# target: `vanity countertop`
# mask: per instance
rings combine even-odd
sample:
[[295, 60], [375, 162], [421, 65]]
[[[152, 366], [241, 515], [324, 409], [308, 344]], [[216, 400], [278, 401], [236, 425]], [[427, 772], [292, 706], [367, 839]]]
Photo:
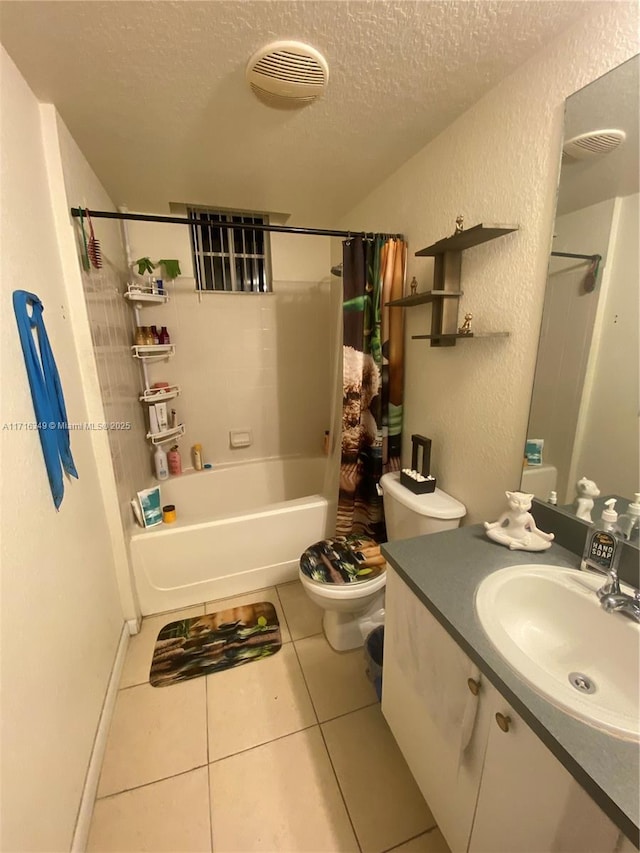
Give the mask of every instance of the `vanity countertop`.
[[[474, 600], [476, 590], [481, 581], [491, 573], [507, 566], [537, 563], [579, 568], [580, 558], [555, 542], [548, 551], [533, 553], [508, 549], [487, 539], [481, 524], [435, 534], [391, 542], [382, 546], [383, 553], [391, 565], [468, 655], [574, 777], [618, 826], [637, 846], [640, 821], [639, 783], [640, 775], [640, 752], [638, 744], [618, 738], [572, 717], [532, 690], [496, 652], [485, 634], [475, 613]], [[638, 673], [629, 672], [629, 679], [638, 679]]]

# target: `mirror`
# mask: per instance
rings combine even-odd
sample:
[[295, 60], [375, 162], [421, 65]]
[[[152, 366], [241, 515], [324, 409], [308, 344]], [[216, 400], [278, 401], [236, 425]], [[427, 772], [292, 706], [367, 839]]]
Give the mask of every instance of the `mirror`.
[[[520, 488], [546, 502], [552, 489], [557, 492], [558, 505], [573, 511], [577, 481], [584, 477], [596, 482], [601, 495], [621, 495], [624, 499], [616, 509], [622, 513], [640, 487], [639, 434], [639, 312], [638, 211], [639, 172], [638, 129], [639, 59], [638, 55], [569, 97], [566, 103], [564, 143], [552, 251], [549, 267], [527, 439], [544, 441], [541, 465], [525, 465]], [[577, 147], [566, 144], [577, 136], [607, 130], [577, 143]], [[617, 144], [617, 129], [624, 132], [625, 140]]]

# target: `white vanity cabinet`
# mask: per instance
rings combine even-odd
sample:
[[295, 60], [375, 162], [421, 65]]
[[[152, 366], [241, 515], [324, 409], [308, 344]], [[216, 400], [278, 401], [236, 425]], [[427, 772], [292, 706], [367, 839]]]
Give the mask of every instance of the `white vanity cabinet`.
[[480, 699], [490, 708], [489, 732], [477, 805], [469, 846], [469, 853], [541, 853], [546, 850], [561, 853], [603, 853], [616, 849], [619, 830], [529, 727], [508, 704], [488, 680], [483, 680]]
[[478, 672], [463, 651], [400, 578], [388, 567], [386, 585], [384, 665], [382, 711], [401, 750], [453, 853], [467, 850], [478, 792], [489, 725], [488, 708], [468, 687], [468, 679], [478, 680]]
[[480, 675], [470, 659], [398, 575], [389, 568], [387, 575], [382, 711], [423, 794], [453, 853], [543, 853], [547, 851], [607, 853], [614, 850], [621, 833], [485, 677]]

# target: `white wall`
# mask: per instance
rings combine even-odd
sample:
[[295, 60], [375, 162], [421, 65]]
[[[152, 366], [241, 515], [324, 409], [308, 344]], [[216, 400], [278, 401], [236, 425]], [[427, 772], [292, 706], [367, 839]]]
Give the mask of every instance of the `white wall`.
[[[9, 851], [60, 851], [69, 849], [95, 732], [123, 622], [115, 576], [115, 564], [90, 431], [72, 433], [72, 449], [80, 480], [66, 483], [64, 501], [58, 513], [53, 506], [37, 431], [2, 430], [1, 557], [2, 707], [0, 717], [2, 740], [2, 849]], [[11, 303], [13, 289], [34, 290], [43, 301], [47, 328], [63, 385], [69, 419], [74, 422], [89, 421], [70, 306], [70, 295], [63, 278], [45, 160], [40, 105], [3, 49], [1, 53], [1, 164], [2, 194], [0, 208], [2, 278], [0, 411], [2, 424], [34, 421], [33, 408]]]
[[581, 420], [581, 429], [577, 437], [573, 479], [585, 475], [596, 481], [602, 494], [617, 493], [630, 499], [639, 488], [640, 465], [639, 456], [639, 353], [640, 270], [639, 265], [638, 236], [640, 232], [639, 213], [639, 195], [617, 199], [606, 274], [608, 287], [601, 297], [595, 333], [598, 342], [594, 349]]
[[[181, 396], [172, 402], [180, 421], [186, 424], [186, 434], [179, 442], [184, 467], [191, 466], [190, 449], [194, 443], [202, 443], [205, 460], [214, 464], [292, 454], [313, 455], [321, 454], [324, 430], [330, 427], [332, 366], [335, 358], [330, 331], [332, 327], [330, 289], [340, 287], [338, 279], [329, 280], [329, 238], [272, 234], [273, 294], [196, 293], [188, 227], [134, 222], [128, 224], [132, 259], [148, 255], [155, 261], [162, 257], [179, 259], [183, 276], [168, 287], [172, 300], [165, 306], [143, 308], [143, 324], [167, 326], [177, 353], [171, 361], [152, 364], [149, 368], [151, 381], [168, 381], [181, 386]], [[228, 440], [231, 429], [250, 429], [254, 440], [250, 448], [232, 449]]]
[[[598, 305], [609, 280], [612, 259], [608, 256], [615, 201], [611, 199], [555, 218], [553, 250], [565, 252], [599, 254], [603, 257], [598, 276], [598, 285], [592, 292], [585, 292], [582, 284], [589, 267], [584, 261], [557, 257], [551, 258], [545, 294], [540, 343], [535, 375], [528, 432], [528, 437], [544, 440], [543, 460], [558, 468], [557, 489], [560, 503], [568, 503], [575, 498], [575, 484], [570, 481], [570, 471], [583, 396], [583, 391]], [[587, 468], [582, 476], [593, 477]]]
[[[415, 251], [453, 232], [456, 216], [463, 213], [467, 227], [482, 222], [518, 223], [521, 231], [465, 252], [463, 257], [461, 315], [470, 310], [474, 315], [473, 326], [478, 330], [510, 330], [510, 338], [462, 341], [454, 348], [430, 348], [428, 341], [411, 341], [411, 335], [428, 332], [430, 307], [422, 306], [407, 310], [404, 455], [408, 459], [410, 433], [420, 433], [433, 438], [432, 467], [440, 486], [465, 503], [469, 511], [466, 523], [494, 518], [503, 507], [505, 489], [517, 487], [519, 483], [552, 230], [553, 213], [559, 170], [564, 98], [638, 52], [638, 11], [635, 3], [620, 2], [586, 12], [583, 20], [563, 33], [488, 94], [372, 192], [343, 219], [342, 228], [404, 232]], [[432, 260], [409, 257], [408, 280], [416, 274], [420, 291], [431, 288]]]

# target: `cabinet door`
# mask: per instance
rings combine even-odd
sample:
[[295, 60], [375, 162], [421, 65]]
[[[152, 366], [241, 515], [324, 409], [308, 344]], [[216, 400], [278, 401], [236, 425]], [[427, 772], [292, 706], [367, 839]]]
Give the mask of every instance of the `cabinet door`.
[[476, 668], [455, 642], [402, 580], [389, 568], [387, 572], [385, 612], [385, 639], [382, 711], [422, 793], [451, 849], [456, 853], [467, 849], [479, 783], [489, 720], [487, 705], [470, 691], [467, 680], [480, 678]]
[[[528, 726], [509, 706], [492, 685], [486, 682], [484, 700], [491, 709], [491, 722], [477, 807], [469, 848], [469, 853], [568, 853], [606, 853], [614, 850], [619, 833], [616, 827]], [[504, 731], [496, 721], [495, 714], [503, 715], [502, 723], [508, 730]]]

